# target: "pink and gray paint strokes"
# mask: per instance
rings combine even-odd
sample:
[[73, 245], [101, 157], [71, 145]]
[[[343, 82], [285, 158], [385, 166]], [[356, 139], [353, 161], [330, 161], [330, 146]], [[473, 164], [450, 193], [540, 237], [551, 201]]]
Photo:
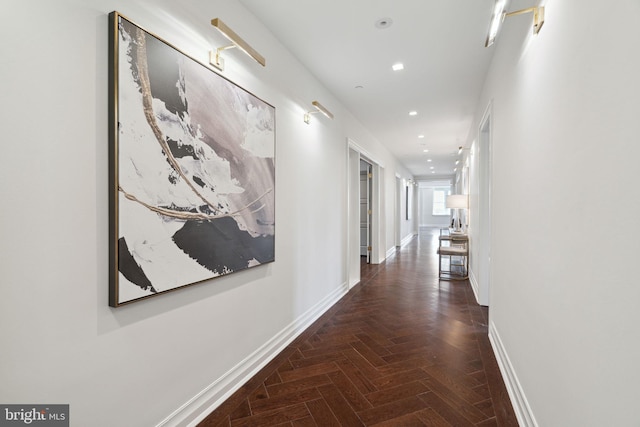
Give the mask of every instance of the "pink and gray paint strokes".
[[117, 58], [117, 183], [113, 191], [117, 191], [117, 285], [113, 306], [251, 267], [274, 261], [275, 211], [275, 110], [276, 109], [118, 15]]

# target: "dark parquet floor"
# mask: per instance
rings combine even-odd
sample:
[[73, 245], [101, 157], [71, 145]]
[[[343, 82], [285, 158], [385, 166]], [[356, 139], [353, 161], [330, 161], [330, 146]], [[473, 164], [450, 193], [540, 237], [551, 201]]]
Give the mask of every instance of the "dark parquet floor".
[[363, 265], [361, 282], [295, 340], [271, 362], [200, 423], [200, 427], [241, 426], [330, 426], [455, 426], [518, 426], [517, 421], [488, 340], [488, 309], [477, 305], [468, 281], [449, 282], [438, 280], [437, 229], [422, 233], [381, 265]]

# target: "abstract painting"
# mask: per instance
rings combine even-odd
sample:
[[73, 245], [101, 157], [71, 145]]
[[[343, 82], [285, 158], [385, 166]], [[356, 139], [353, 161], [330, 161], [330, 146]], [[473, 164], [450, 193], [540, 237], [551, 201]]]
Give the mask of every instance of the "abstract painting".
[[109, 305], [114, 307], [210, 279], [275, 261], [275, 108], [225, 78], [166, 42], [141, 28], [117, 12], [110, 13], [109, 62], [110, 238], [110, 266]]

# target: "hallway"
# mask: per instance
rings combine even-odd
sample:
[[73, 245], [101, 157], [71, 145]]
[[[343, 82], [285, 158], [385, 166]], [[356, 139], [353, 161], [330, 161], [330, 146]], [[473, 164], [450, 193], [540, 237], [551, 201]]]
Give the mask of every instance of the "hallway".
[[468, 282], [439, 282], [437, 261], [438, 229], [427, 229], [380, 265], [366, 266], [362, 273], [363, 280], [262, 370], [202, 422], [199, 426], [404, 426], [518, 426], [517, 422], [487, 336], [488, 310], [477, 305]]

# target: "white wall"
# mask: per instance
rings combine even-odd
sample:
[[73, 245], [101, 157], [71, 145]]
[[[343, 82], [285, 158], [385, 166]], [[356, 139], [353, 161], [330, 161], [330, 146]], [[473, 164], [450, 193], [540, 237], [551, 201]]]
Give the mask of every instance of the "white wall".
[[[200, 405], [213, 404], [303, 327], [347, 290], [347, 208], [346, 141], [349, 136], [385, 163], [384, 200], [394, 200], [393, 179], [396, 173], [409, 179], [409, 174], [237, 1], [211, 0], [170, 1], [92, 0], [19, 0], [3, 2], [9, 18], [0, 28], [3, 50], [0, 73], [3, 83], [0, 117], [3, 133], [3, 152], [0, 158], [0, 193], [3, 199], [0, 253], [3, 295], [0, 299], [0, 403], [70, 403], [72, 425], [111, 426], [151, 426], [159, 423], [201, 392], [202, 396], [165, 423], [172, 426]], [[208, 21], [219, 16], [268, 59], [264, 69], [237, 51], [227, 51], [227, 77], [276, 107], [277, 140], [276, 203], [277, 211], [276, 262], [116, 309], [107, 307], [108, 270], [107, 107], [107, 13], [116, 10], [205, 63], [210, 48], [225, 43]], [[313, 99], [319, 99], [337, 116], [333, 122], [314, 115], [309, 126], [301, 118]], [[393, 215], [385, 214], [381, 234], [393, 236]]]
[[419, 227], [448, 227], [451, 222], [451, 215], [433, 215], [433, 194], [434, 188], [446, 187], [451, 188], [451, 182], [441, 180], [437, 181], [420, 181], [418, 186], [419, 220]]
[[[400, 211], [401, 215], [400, 219], [401, 233], [402, 238], [405, 243], [414, 235], [418, 233], [419, 216], [418, 215], [419, 206], [418, 195], [419, 195], [417, 186], [410, 182], [404, 179], [401, 192], [401, 204]], [[407, 216], [407, 210], [409, 210], [409, 214]]]
[[477, 124], [490, 100], [493, 104], [492, 262], [490, 296], [490, 325], [492, 338], [519, 406], [522, 425], [557, 426], [638, 426], [637, 386], [640, 381], [640, 342], [638, 338], [640, 287], [634, 274], [640, 247], [640, 194], [638, 172], [640, 121], [640, 58], [638, 47], [640, 36], [640, 1], [620, 0], [605, 4], [594, 0], [549, 0], [546, 5], [546, 23], [537, 37], [531, 36], [531, 17], [507, 18], [495, 49], [494, 60], [467, 145], [477, 138]]

